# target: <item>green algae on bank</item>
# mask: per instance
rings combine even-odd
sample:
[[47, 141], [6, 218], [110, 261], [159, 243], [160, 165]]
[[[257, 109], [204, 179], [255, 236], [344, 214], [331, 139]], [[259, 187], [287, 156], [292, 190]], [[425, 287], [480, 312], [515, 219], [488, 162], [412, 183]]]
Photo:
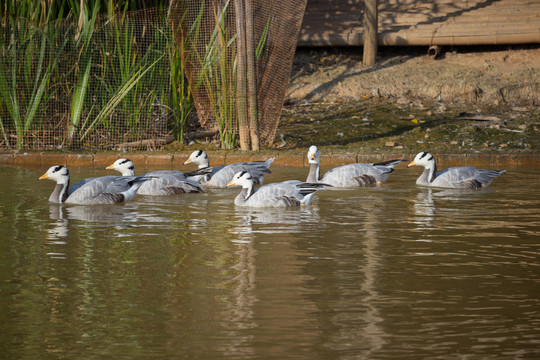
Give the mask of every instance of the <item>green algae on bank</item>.
[[529, 108], [487, 109], [485, 113], [467, 113], [456, 110], [447, 110], [444, 105], [435, 103], [428, 107], [416, 102], [404, 107], [391, 102], [369, 99], [361, 102], [333, 103], [298, 103], [285, 106], [274, 143], [274, 147], [282, 149], [306, 148], [313, 144], [330, 147], [376, 154], [400, 151], [406, 153], [424, 150], [440, 153], [536, 153], [540, 151], [540, 125], [538, 108]]

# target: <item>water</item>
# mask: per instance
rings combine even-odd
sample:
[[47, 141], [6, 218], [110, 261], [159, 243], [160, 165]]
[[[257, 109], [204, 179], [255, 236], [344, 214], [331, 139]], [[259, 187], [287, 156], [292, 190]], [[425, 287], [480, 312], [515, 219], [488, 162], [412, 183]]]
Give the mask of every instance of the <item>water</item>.
[[[0, 203], [0, 350], [5, 359], [148, 359], [161, 358], [210, 359], [385, 359], [389, 358], [414, 359], [540, 358], [540, 274], [539, 270], [540, 200], [540, 169], [511, 168], [484, 191], [456, 191], [419, 188], [413, 183], [421, 170], [400, 167], [383, 187], [319, 192], [311, 207], [299, 209], [236, 209], [232, 203], [238, 188], [172, 197], [140, 197], [126, 205], [96, 206], [50, 205], [47, 200], [54, 182], [36, 180], [47, 169], [2, 167]], [[305, 177], [307, 169], [276, 167], [266, 182]], [[73, 179], [109, 173], [72, 168]]]

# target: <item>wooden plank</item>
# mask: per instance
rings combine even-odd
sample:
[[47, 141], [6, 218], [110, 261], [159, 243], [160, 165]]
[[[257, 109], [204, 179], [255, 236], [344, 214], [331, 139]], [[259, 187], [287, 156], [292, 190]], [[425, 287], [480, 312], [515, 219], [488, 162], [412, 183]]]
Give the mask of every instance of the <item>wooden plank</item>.
[[[379, 0], [379, 32], [378, 39], [381, 45], [405, 45], [498, 44], [540, 43], [540, 1], [522, 0], [501, 0], [493, 2], [486, 0]], [[303, 25], [299, 38], [299, 45], [316, 46], [358, 46], [363, 44], [363, 0], [309, 0]]]

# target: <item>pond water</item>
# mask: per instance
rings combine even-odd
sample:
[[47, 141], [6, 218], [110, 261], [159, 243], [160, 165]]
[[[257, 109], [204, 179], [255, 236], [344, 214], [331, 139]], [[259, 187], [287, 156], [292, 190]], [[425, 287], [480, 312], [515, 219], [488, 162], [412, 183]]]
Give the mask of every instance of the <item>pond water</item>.
[[[459, 191], [419, 188], [413, 183], [422, 170], [399, 167], [382, 187], [319, 191], [311, 207], [290, 209], [236, 209], [233, 204], [238, 188], [172, 197], [139, 197], [127, 204], [107, 206], [73, 206], [49, 204], [47, 200], [55, 183], [36, 180], [47, 168], [2, 167], [0, 183], [0, 345], [3, 359], [152, 359], [156, 358], [227, 359], [355, 359], [540, 358], [540, 168], [511, 168], [484, 191]], [[274, 168], [266, 182], [305, 177], [307, 168]], [[71, 169], [73, 179], [110, 173], [101, 170]]]

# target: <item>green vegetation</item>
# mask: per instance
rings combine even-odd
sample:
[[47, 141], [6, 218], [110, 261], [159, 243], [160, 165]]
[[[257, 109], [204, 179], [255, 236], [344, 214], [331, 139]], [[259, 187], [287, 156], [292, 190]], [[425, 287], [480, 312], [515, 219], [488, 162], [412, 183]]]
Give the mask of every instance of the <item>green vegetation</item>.
[[150, 2], [162, 6], [138, 12], [128, 12], [150, 4], [140, 1], [85, 1], [82, 9], [78, 0], [55, 1], [50, 6], [31, 0], [11, 0], [2, 5], [0, 12], [2, 21], [0, 31], [0, 113], [1, 147], [22, 149], [64, 147], [75, 149], [82, 148], [111, 148], [117, 142], [134, 141], [167, 135], [171, 129], [180, 141], [193, 103], [184, 75], [184, 71], [166, 14], [165, 0]]
[[[199, 96], [199, 103], [208, 103], [200, 117], [216, 123], [222, 148], [233, 149], [238, 143], [238, 45], [230, 0], [218, 6], [206, 1], [195, 2], [196, 19], [186, 24], [187, 3], [181, 2], [175, 5], [185, 10], [178, 22], [171, 17], [172, 1], [147, 1], [109, 0], [94, 1], [64, 0], [49, 3], [30, 0], [7, 0], [0, 9], [0, 53], [0, 148], [37, 149], [57, 148], [78, 149], [113, 149], [117, 144], [165, 137], [171, 133], [177, 141], [182, 141], [194, 108], [193, 91]], [[255, 57], [259, 57], [267, 38], [270, 24], [270, 18], [255, 48]], [[203, 34], [203, 24], [214, 23], [211, 34]], [[189, 67], [192, 72], [189, 86], [186, 75]]]

